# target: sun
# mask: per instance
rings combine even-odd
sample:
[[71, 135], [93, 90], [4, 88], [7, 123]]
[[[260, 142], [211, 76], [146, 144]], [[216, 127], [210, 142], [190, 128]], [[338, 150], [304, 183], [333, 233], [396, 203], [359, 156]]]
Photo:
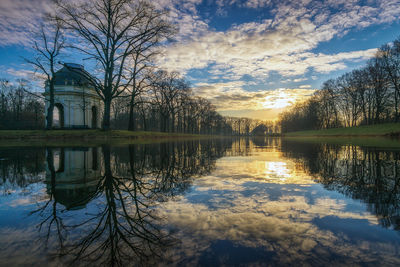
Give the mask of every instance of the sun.
[[292, 105], [295, 101], [295, 99], [287, 93], [283, 91], [278, 91], [272, 95], [270, 95], [266, 96], [264, 101], [262, 102], [262, 106], [267, 109], [279, 109], [287, 107]]

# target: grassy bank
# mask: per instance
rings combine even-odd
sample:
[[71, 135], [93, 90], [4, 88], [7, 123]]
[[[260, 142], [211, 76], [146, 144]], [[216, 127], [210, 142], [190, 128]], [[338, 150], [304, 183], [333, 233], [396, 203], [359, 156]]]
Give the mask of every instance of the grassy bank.
[[287, 133], [283, 136], [290, 137], [362, 137], [389, 136], [396, 137], [400, 135], [400, 123], [387, 123], [385, 124], [381, 124], [364, 126], [344, 128], [336, 128], [323, 130], [303, 131]]
[[320, 144], [345, 145], [352, 145], [366, 147], [386, 148], [393, 149], [400, 149], [400, 141], [397, 139], [389, 138], [382, 136], [339, 136], [341, 137], [333, 136], [285, 136], [282, 140], [299, 143]]
[[43, 130], [0, 130], [0, 146], [17, 145], [49, 145], [77, 145], [98, 144], [109, 143], [118, 144], [141, 143], [148, 143], [160, 141], [199, 138], [205, 138], [209, 136], [199, 135], [175, 133], [150, 132], [144, 131], [140, 131], [114, 130], [110, 131], [92, 130], [51, 130], [47, 131]]

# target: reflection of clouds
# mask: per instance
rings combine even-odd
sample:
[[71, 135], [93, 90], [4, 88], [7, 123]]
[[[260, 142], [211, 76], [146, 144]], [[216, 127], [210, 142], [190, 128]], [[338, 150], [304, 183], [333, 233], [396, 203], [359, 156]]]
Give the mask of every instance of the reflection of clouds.
[[27, 198], [20, 198], [12, 200], [9, 204], [10, 207], [14, 207], [23, 206], [31, 205], [32, 203], [32, 199], [29, 197], [25, 197]]
[[[49, 238], [47, 245], [42, 242], [47, 237], [41, 236], [38, 232], [38, 222], [25, 221], [23, 228], [11, 227], [13, 226], [0, 228], [0, 266], [71, 266], [65, 263], [71, 255], [65, 255], [66, 258], [62, 258], [60, 254], [58, 253], [57, 248], [58, 237], [56, 233], [52, 233]], [[70, 241], [75, 240], [79, 240], [82, 236], [82, 232], [70, 232], [69, 235]], [[74, 266], [82, 266], [85, 264], [76, 262]]]
[[[274, 255], [272, 260], [285, 264], [301, 263], [320, 264], [332, 260], [332, 263], [365, 262], [376, 263], [377, 258], [388, 264], [397, 264], [398, 245], [380, 240], [373, 242], [367, 239], [357, 238], [329, 228], [320, 228], [314, 220], [334, 218], [356, 221], [366, 227], [377, 227], [377, 218], [364, 210], [348, 210], [346, 201], [329, 196], [319, 185], [315, 185], [311, 177], [306, 175], [293, 162], [283, 159], [278, 152], [257, 153], [254, 157], [233, 157], [220, 159], [217, 163], [216, 171], [211, 175], [197, 179], [194, 184], [194, 190], [179, 201], [163, 203], [159, 211], [172, 227], [182, 230], [176, 235], [182, 242], [180, 249], [174, 251], [174, 258], [190, 264], [197, 264], [203, 253], [208, 253], [212, 244], [218, 240], [227, 240], [237, 245], [252, 248], [261, 248]], [[193, 199], [208, 199], [208, 201], [190, 201]], [[300, 173], [300, 178], [290, 178]], [[334, 254], [336, 259], [328, 259]]]
[[291, 175], [288, 168], [287, 167], [287, 163], [285, 162], [265, 162], [265, 172], [267, 176], [273, 176], [278, 177], [282, 180], [285, 181], [286, 179], [291, 177]]
[[184, 257], [195, 254], [192, 250], [198, 251], [208, 247], [214, 240], [229, 240], [239, 245], [253, 248], [262, 247], [268, 251], [274, 252], [282, 262], [291, 263], [329, 254], [334, 251], [342, 257], [361, 258], [368, 260], [371, 247], [381, 250], [383, 245], [387, 255], [394, 257], [396, 249], [392, 244], [378, 244], [360, 240], [354, 244], [343, 241], [350, 237], [344, 236], [338, 236], [328, 230], [321, 230], [312, 223], [312, 219], [320, 217], [335, 216], [340, 218], [367, 219], [374, 223], [375, 218], [367, 214], [360, 214], [343, 211], [343, 204], [332, 199], [318, 199], [314, 205], [309, 205], [304, 197], [285, 196], [276, 201], [268, 201], [267, 197], [257, 197], [253, 195], [249, 198], [236, 194], [233, 198], [234, 206], [228, 209], [224, 208], [211, 210], [205, 205], [191, 203], [184, 201], [178, 203], [168, 202], [162, 212], [172, 226], [183, 229], [178, 238], [182, 240], [182, 245], [185, 249]]
[[[25, 227], [24, 229], [20, 229], [8, 227], [4, 227], [0, 229], [0, 266], [27, 266], [33, 264], [32, 259], [35, 259], [34, 266], [45, 266], [49, 265], [47, 257], [43, 256], [47, 248], [40, 242], [32, 241], [37, 239], [37, 228], [32, 226], [30, 227]], [[59, 266], [58, 260], [49, 266]]]
[[[238, 179], [246, 179], [246, 181], [257, 181], [262, 180], [265, 182], [279, 183], [302, 184], [306, 185], [315, 183], [312, 178], [307, 174], [293, 161], [282, 157], [281, 152], [275, 151], [268, 151], [254, 154], [250, 157], [234, 157], [224, 158], [219, 160], [216, 169], [213, 173], [214, 176], [226, 178], [227, 177]], [[222, 185], [222, 188], [226, 188], [227, 185]], [[239, 180], [239, 184], [244, 181]], [[201, 182], [207, 182], [202, 180], [201, 180]]]
[[44, 201], [49, 198], [42, 193], [45, 191], [44, 186], [38, 183], [37, 183], [26, 186], [26, 188], [15, 187], [10, 189], [3, 185], [0, 189], [5, 190], [6, 194], [0, 199], [0, 208], [8, 209], [9, 208], [14, 208], [24, 206], [29, 206], [35, 203], [39, 203]]

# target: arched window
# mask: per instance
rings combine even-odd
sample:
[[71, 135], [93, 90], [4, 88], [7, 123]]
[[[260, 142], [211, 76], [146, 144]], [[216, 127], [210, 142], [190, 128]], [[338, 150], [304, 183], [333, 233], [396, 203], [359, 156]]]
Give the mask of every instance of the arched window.
[[53, 113], [53, 126], [56, 127], [63, 128], [64, 126], [64, 109], [62, 104], [58, 103], [53, 107], [55, 107]]
[[53, 152], [53, 160], [54, 168], [55, 172], [59, 173], [64, 172], [65, 156], [65, 152], [63, 148], [59, 149], [55, 149]]
[[92, 109], [92, 128], [97, 128], [97, 119], [98, 115], [97, 112], [97, 108], [96, 106], [92, 106], [91, 111]]
[[97, 147], [93, 147], [92, 150], [92, 170], [98, 170], [98, 152]]

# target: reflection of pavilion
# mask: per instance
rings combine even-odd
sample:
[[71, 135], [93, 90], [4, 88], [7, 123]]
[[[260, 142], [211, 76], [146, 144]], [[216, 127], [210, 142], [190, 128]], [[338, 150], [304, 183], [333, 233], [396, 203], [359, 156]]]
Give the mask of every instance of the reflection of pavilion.
[[79, 209], [84, 207], [96, 193], [96, 190], [101, 173], [99, 164], [100, 160], [98, 150], [97, 148], [80, 148], [78, 149], [62, 148], [60, 149], [54, 149], [53, 152], [54, 172], [52, 172], [48, 165], [46, 171], [46, 181], [48, 194], [53, 194], [55, 201], [63, 205], [68, 209]]

